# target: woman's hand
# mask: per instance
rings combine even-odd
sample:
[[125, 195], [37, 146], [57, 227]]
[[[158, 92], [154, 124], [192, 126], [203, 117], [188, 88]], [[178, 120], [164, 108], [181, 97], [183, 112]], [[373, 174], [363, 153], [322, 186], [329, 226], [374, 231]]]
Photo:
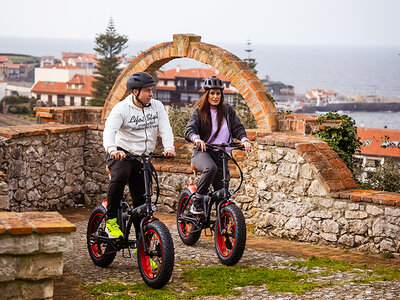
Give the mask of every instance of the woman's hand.
[[242, 143], [244, 147], [246, 152], [250, 152], [252, 150], [252, 146], [250, 142], [249, 141], [245, 141]]
[[205, 151], [206, 150], [206, 146], [205, 142], [200, 139], [198, 139], [198, 138], [194, 140], [195, 147], [199, 150], [201, 151]]
[[114, 150], [112, 151], [111, 151], [110, 155], [112, 159], [117, 160], [123, 160], [126, 156], [125, 152], [120, 150]]

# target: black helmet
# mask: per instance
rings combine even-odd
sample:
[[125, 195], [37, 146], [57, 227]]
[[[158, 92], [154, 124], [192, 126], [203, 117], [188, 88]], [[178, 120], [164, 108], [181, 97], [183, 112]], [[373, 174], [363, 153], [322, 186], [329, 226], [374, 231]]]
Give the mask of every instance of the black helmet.
[[145, 72], [136, 72], [129, 76], [127, 81], [126, 86], [128, 90], [136, 89], [140, 89], [144, 87], [155, 86], [156, 84], [154, 78], [149, 74]]
[[203, 87], [206, 91], [210, 89], [219, 89], [223, 90], [225, 88], [223, 83], [222, 80], [215, 76], [210, 76], [212, 77], [207, 78], [204, 83]]

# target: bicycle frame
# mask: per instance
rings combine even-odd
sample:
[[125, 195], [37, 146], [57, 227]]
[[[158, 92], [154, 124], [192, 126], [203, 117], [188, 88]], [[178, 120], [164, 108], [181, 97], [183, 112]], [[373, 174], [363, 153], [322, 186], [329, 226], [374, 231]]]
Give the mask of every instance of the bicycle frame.
[[[108, 243], [113, 247], [113, 251], [118, 251], [122, 249], [129, 248], [130, 246], [134, 247], [137, 241], [135, 240], [129, 240], [129, 234], [134, 221], [141, 217], [140, 226], [140, 235], [143, 241], [144, 239], [144, 232], [143, 228], [145, 224], [155, 219], [153, 213], [156, 209], [156, 204], [157, 204], [160, 192], [158, 176], [153, 166], [150, 162], [151, 158], [159, 157], [157, 158], [166, 157], [162, 154], [151, 153], [147, 155], [146, 154], [138, 155], [128, 154], [125, 160], [135, 160], [138, 158], [142, 160], [142, 167], [144, 179], [145, 193], [145, 203], [135, 208], [131, 209], [128, 203], [121, 199], [120, 206], [117, 212], [117, 218], [124, 236], [122, 241], [99, 236], [96, 235], [96, 239]], [[153, 194], [151, 177], [152, 179], [153, 177], [156, 184], [156, 199], [154, 205], [152, 205], [151, 200]], [[146, 243], [143, 243], [145, 253], [149, 252], [148, 251]], [[105, 199], [102, 204], [107, 209], [107, 199]], [[101, 224], [106, 215], [104, 214], [100, 220], [98, 226]], [[124, 212], [124, 205], [128, 209]], [[125, 221], [129, 218], [128, 224]], [[96, 229], [97, 232], [98, 227]]]

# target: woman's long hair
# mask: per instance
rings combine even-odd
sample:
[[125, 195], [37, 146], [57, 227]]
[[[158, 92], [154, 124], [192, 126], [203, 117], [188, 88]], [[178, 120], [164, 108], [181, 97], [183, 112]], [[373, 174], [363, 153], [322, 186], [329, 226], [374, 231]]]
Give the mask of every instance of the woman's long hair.
[[[200, 131], [200, 135], [206, 142], [210, 137], [212, 129], [212, 124], [210, 108], [210, 104], [208, 100], [210, 90], [207, 90], [202, 96], [199, 101], [199, 106], [198, 110], [201, 123]], [[217, 107], [217, 123], [218, 125], [217, 130], [213, 136], [211, 137], [210, 142], [212, 142], [218, 135], [222, 126], [223, 121], [225, 116], [225, 112], [224, 95], [221, 89], [221, 98], [220, 102]]]

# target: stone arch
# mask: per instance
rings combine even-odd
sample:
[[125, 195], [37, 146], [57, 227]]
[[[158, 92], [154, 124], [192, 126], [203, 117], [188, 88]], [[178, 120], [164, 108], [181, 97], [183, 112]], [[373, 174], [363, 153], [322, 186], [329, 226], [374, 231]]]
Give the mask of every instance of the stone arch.
[[236, 56], [228, 51], [213, 45], [201, 42], [201, 37], [193, 34], [173, 34], [173, 41], [159, 44], [150, 48], [135, 58], [122, 72], [116, 81], [106, 100], [102, 113], [102, 122], [104, 122], [114, 105], [129, 95], [130, 91], [126, 91], [126, 83], [128, 76], [135, 72], [142, 71], [150, 73], [157, 71], [160, 67], [172, 60], [178, 58], [191, 58], [203, 63], [211, 65], [228, 78], [245, 100], [256, 120], [259, 129], [274, 131], [278, 131], [278, 124], [276, 118], [276, 109], [272, 97], [268, 94], [263, 85], [255, 74], [246, 63]]

